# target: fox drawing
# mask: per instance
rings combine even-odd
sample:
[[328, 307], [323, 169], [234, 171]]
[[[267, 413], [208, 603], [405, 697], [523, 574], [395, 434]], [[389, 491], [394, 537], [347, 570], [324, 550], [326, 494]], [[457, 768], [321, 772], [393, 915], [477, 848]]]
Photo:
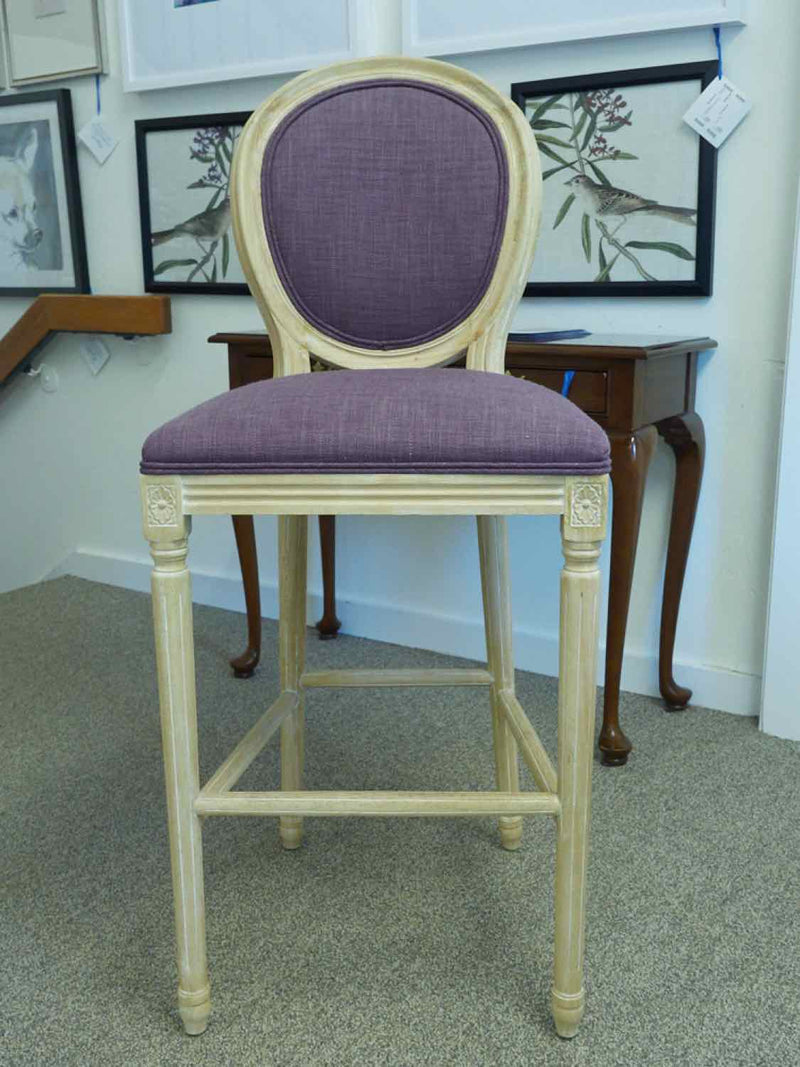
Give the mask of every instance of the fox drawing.
[[31, 175], [38, 148], [38, 134], [34, 126], [30, 126], [21, 139], [14, 155], [0, 155], [0, 271], [7, 272], [35, 268], [35, 253], [43, 238], [43, 233], [38, 224], [36, 198]]

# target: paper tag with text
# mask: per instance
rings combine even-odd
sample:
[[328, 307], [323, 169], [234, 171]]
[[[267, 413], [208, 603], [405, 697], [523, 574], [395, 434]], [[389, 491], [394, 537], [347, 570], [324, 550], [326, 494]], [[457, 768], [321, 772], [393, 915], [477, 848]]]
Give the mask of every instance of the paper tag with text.
[[683, 116], [683, 120], [716, 148], [720, 147], [751, 109], [751, 101], [726, 77], [715, 79], [703, 92]]
[[118, 143], [117, 138], [112, 134], [99, 116], [95, 116], [92, 120], [83, 127], [77, 135], [79, 139], [90, 151], [99, 163], [103, 164], [111, 154]]

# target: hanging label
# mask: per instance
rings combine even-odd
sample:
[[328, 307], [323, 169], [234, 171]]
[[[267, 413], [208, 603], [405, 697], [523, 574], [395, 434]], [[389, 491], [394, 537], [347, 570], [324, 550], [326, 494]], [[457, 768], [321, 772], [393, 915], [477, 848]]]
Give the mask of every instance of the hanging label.
[[100, 117], [96, 116], [78, 132], [78, 138], [89, 150], [100, 164], [104, 163], [112, 153], [118, 142]]
[[751, 109], [751, 102], [726, 76], [714, 80], [703, 92], [683, 116], [683, 120], [716, 148], [720, 147]]

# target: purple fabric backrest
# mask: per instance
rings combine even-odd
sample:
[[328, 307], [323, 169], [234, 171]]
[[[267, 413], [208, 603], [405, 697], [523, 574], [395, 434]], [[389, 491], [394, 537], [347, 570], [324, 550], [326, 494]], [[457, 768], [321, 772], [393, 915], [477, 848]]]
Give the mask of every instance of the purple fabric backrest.
[[284, 118], [267, 144], [262, 167], [262, 204], [266, 235], [275, 266], [287, 294], [301, 315], [322, 333], [355, 347], [377, 350], [403, 348], [431, 341], [457, 326], [476, 308], [490, 284], [504, 232], [508, 202], [508, 168], [502, 141], [490, 117], [461, 95], [421, 81], [387, 79], [349, 83], [308, 100]]

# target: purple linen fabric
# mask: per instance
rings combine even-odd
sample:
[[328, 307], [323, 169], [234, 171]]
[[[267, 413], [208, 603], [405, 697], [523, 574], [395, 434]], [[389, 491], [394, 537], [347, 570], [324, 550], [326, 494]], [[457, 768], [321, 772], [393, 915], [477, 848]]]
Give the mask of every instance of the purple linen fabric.
[[144, 444], [141, 471], [146, 474], [303, 473], [527, 473], [594, 474], [610, 470], [608, 438], [602, 429], [568, 400], [543, 387], [504, 375], [456, 369], [415, 370], [382, 369], [305, 374], [261, 382], [229, 391], [185, 413], [152, 433]]
[[457, 94], [418, 81], [378, 80], [350, 84], [308, 100], [285, 118], [267, 144], [262, 169], [262, 201], [266, 236], [282, 283], [299, 312], [325, 334], [352, 345], [374, 349], [401, 348], [428, 341], [451, 330], [475, 309], [490, 283], [504, 231], [507, 205], [507, 164], [500, 136], [488, 115]]

